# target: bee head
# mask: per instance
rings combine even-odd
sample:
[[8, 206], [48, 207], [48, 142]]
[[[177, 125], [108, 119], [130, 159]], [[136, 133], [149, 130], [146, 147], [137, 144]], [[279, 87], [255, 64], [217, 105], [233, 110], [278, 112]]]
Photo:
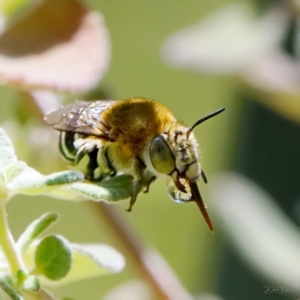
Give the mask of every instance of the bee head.
[[152, 165], [157, 172], [163, 174], [168, 175], [172, 177], [177, 188], [183, 192], [186, 191], [180, 183], [180, 178], [184, 178], [191, 182], [197, 181], [201, 173], [201, 169], [198, 160], [198, 144], [192, 130], [201, 123], [222, 112], [224, 108], [217, 111], [206, 116], [196, 121], [192, 127], [188, 128], [177, 123], [170, 129], [155, 137], [152, 141], [149, 154]]
[[193, 133], [189, 133], [189, 129], [179, 124], [176, 129], [166, 131], [154, 138], [150, 147], [150, 159], [153, 167], [158, 173], [168, 175], [172, 177], [176, 185], [181, 190], [184, 188], [178, 186], [179, 182], [179, 177], [186, 178], [191, 181], [197, 180], [201, 171], [198, 161], [198, 144]]
[[194, 134], [192, 131], [198, 125], [225, 110], [223, 108], [195, 122], [193, 126], [189, 128], [183, 126], [177, 123], [170, 129], [155, 137], [152, 141], [149, 152], [151, 163], [156, 172], [162, 174], [169, 175], [167, 192], [173, 201], [180, 202], [195, 201], [199, 208], [211, 231], [213, 231], [213, 227], [205, 206], [199, 191], [196, 181], [202, 173], [201, 168], [198, 162], [198, 144]]

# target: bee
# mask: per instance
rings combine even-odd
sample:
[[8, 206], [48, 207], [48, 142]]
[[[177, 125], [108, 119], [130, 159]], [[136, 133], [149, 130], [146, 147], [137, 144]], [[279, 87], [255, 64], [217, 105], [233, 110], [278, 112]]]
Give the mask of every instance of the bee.
[[127, 211], [131, 211], [140, 190], [138, 186], [144, 187], [144, 192], [148, 192], [151, 183], [161, 177], [167, 177], [167, 191], [172, 200], [182, 203], [196, 201], [210, 230], [213, 231], [213, 226], [200, 193], [196, 181], [201, 177], [207, 184], [207, 178], [198, 161], [199, 157], [198, 144], [193, 131], [196, 126], [222, 112], [224, 108], [218, 110], [195, 122], [193, 126], [187, 127], [177, 121], [171, 112], [163, 105], [155, 100], [143, 98], [132, 98], [118, 101], [77, 101], [46, 115], [45, 121], [55, 129], [60, 131], [59, 144], [59, 149], [66, 162], [74, 166], [84, 173], [86, 179], [94, 182], [98, 182], [122, 173], [133, 175], [133, 191]]

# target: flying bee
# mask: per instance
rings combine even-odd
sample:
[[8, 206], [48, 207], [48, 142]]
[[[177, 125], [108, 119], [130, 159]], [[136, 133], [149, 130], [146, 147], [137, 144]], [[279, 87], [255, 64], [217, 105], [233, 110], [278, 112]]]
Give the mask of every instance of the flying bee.
[[95, 183], [121, 173], [133, 175], [133, 192], [128, 210], [131, 211], [140, 190], [138, 186], [146, 187], [144, 192], [148, 192], [150, 184], [156, 179], [164, 176], [168, 178], [167, 191], [172, 200], [179, 202], [186, 202], [195, 201], [200, 209], [211, 231], [214, 229], [199, 191], [196, 180], [201, 176], [205, 183], [207, 182], [206, 176], [198, 161], [198, 144], [193, 132], [194, 127], [222, 112], [223, 108], [198, 120], [190, 129], [178, 122], [170, 111], [160, 103], [150, 99], [140, 98], [132, 98], [127, 100], [115, 101], [95, 101], [91, 102], [77, 101], [58, 110], [50, 113], [45, 117], [45, 121], [55, 129], [60, 131], [59, 149], [63, 157], [69, 164], [73, 165], [85, 174], [85, 178]]

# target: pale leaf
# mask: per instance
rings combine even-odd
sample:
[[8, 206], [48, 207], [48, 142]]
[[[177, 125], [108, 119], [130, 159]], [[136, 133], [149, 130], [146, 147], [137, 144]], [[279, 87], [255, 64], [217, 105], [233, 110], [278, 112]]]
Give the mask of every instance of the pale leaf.
[[103, 19], [98, 13], [89, 11], [79, 0], [44, 0], [41, 1], [4, 31], [0, 37], [0, 80], [26, 89], [40, 88], [67, 91], [82, 91], [92, 88], [99, 80], [107, 68], [110, 55], [110, 49], [108, 35]]

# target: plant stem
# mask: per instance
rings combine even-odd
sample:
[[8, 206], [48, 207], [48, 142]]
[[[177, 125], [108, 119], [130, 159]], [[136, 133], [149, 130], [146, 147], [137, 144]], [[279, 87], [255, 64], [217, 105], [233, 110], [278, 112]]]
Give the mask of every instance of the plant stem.
[[16, 279], [17, 273], [19, 269], [25, 270], [24, 264], [21, 258], [21, 257], [17, 251], [13, 238], [8, 226], [7, 217], [5, 206], [6, 205], [0, 205], [0, 244], [1, 246], [8, 263], [10, 270], [10, 272], [14, 279]]
[[188, 293], [162, 256], [153, 249], [149, 248], [127, 223], [122, 219], [117, 210], [110, 206], [102, 203], [90, 202], [91, 207], [93, 208], [93, 212], [100, 214], [99, 220], [104, 221], [112, 231], [114, 238], [122, 247], [122, 253], [126, 252], [126, 256], [135, 269], [150, 285], [156, 299], [163, 300], [178, 299], [193, 300], [192, 296]]

